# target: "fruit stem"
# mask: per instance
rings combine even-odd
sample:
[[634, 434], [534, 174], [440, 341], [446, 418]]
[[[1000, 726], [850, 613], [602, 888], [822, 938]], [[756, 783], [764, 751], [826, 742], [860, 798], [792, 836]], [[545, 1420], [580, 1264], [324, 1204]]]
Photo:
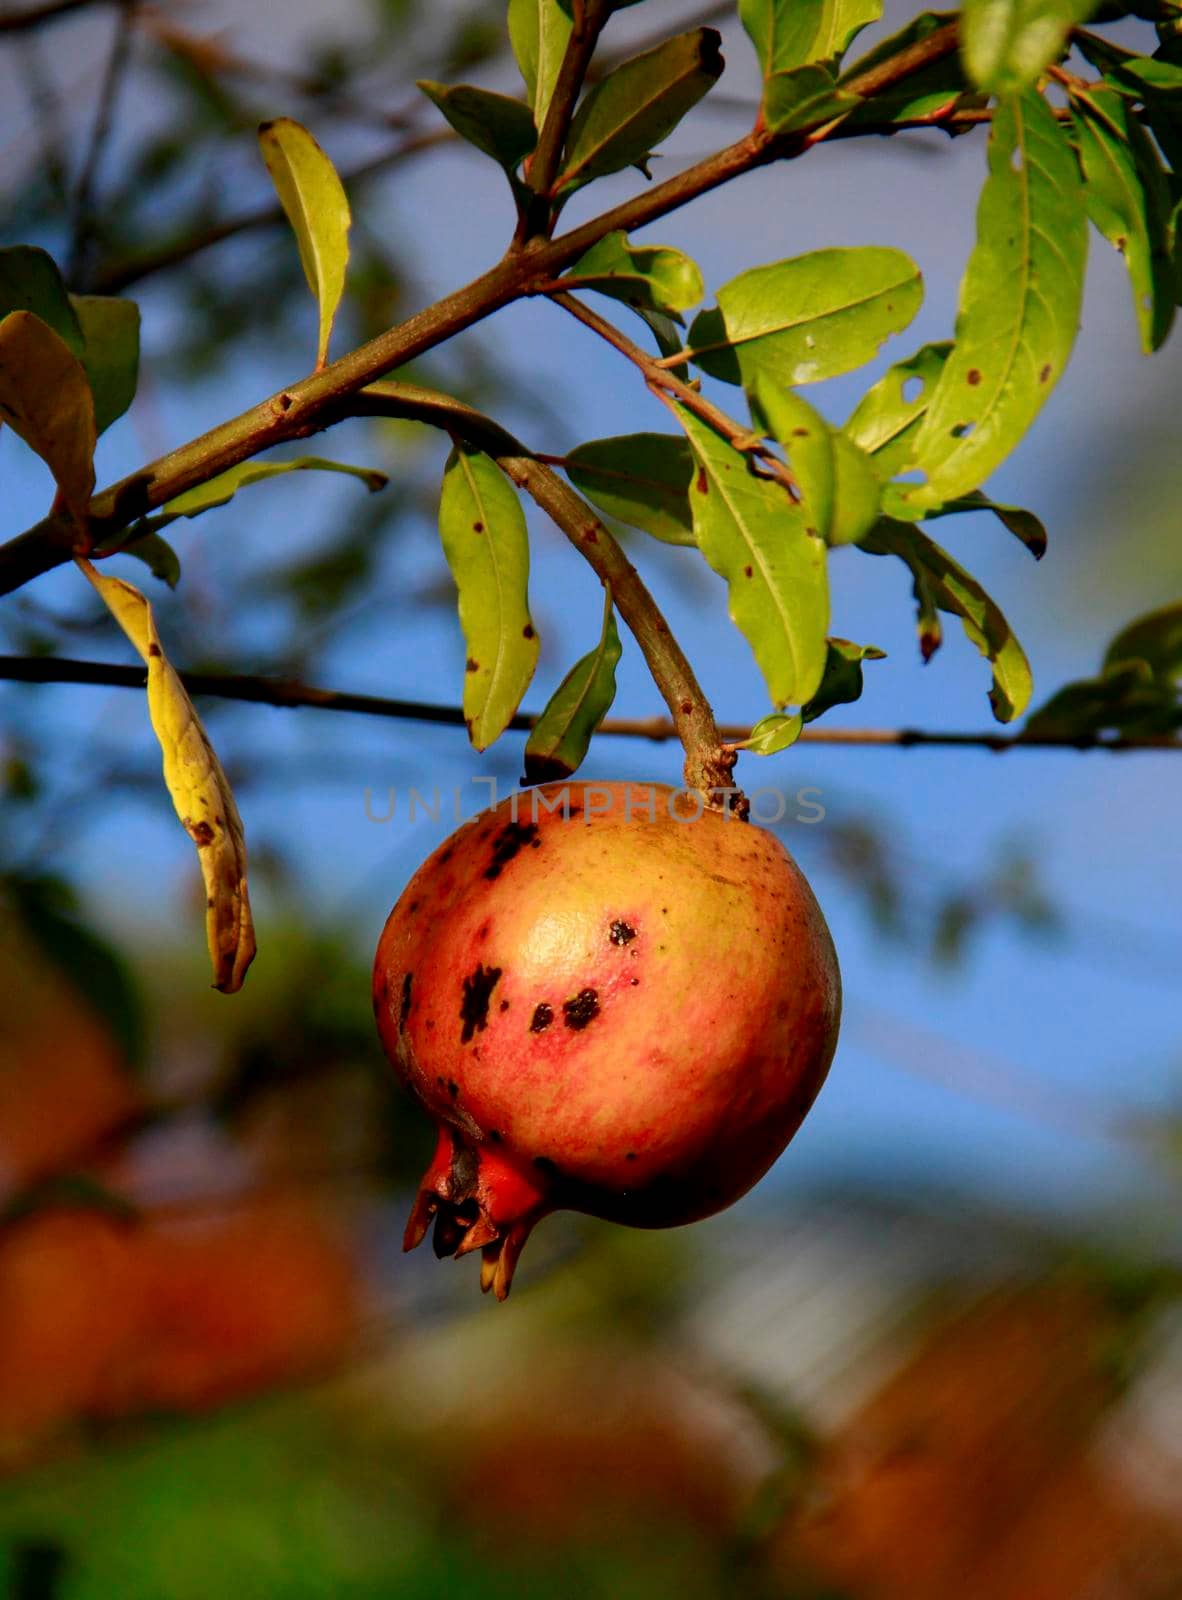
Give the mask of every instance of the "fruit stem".
[[737, 752], [722, 740], [713, 710], [688, 661], [645, 583], [605, 524], [565, 480], [492, 419], [446, 394], [398, 381], [386, 380], [366, 387], [347, 402], [350, 414], [408, 417], [441, 428], [486, 452], [518, 487], [525, 491], [562, 531], [610, 590], [616, 606], [640, 647], [653, 678], [664, 699], [685, 752], [684, 779], [686, 790], [699, 792], [707, 807], [745, 819], [749, 803], [732, 781]]

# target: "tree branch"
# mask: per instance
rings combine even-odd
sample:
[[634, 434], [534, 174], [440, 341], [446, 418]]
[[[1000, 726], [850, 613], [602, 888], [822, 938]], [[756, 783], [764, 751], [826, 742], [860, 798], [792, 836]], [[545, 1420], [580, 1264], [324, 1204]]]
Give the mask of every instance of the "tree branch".
[[523, 219], [524, 233], [521, 241], [532, 231], [548, 231], [552, 221], [550, 196], [577, 101], [601, 32], [611, 14], [607, 0], [576, 0], [573, 26], [534, 151], [523, 168], [528, 186], [543, 203], [531, 217]]
[[[180, 676], [191, 694], [283, 708], [307, 708], [458, 727], [465, 725], [461, 707], [351, 693], [308, 685], [295, 680], [262, 676], [181, 671]], [[1164, 736], [1119, 737], [1095, 735], [1068, 737], [1004, 735], [987, 732], [946, 732], [911, 729], [808, 728], [800, 736], [799, 743], [847, 747], [900, 748], [978, 748], [997, 753], [1020, 749], [1131, 752], [1182, 752], [1182, 740]], [[147, 677], [146, 668], [64, 658], [0, 656], [0, 680], [38, 684], [73, 684], [144, 689]], [[669, 718], [608, 718], [601, 723], [596, 734], [667, 742], [678, 738], [678, 730]], [[718, 733], [727, 742], [743, 742], [752, 730], [746, 725], [721, 724]], [[539, 719], [531, 713], [517, 713], [508, 724], [515, 731], [529, 731]]]

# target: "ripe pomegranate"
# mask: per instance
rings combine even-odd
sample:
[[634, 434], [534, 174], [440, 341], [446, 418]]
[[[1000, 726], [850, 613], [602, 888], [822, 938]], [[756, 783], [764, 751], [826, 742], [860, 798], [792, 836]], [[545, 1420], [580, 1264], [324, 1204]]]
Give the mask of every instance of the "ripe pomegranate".
[[379, 942], [374, 969], [374, 1007], [382, 1042], [399, 1075], [439, 1126], [439, 1139], [407, 1226], [404, 1248], [418, 1246], [433, 1221], [437, 1256], [483, 1250], [481, 1287], [506, 1297], [522, 1247], [539, 1217], [562, 1207], [640, 1227], [667, 1227], [703, 1218], [732, 1204], [764, 1174], [794, 1134], [824, 1080], [835, 1047], [840, 1007], [840, 975], [829, 931], [805, 878], [773, 835], [665, 787], [571, 782], [523, 792], [466, 823], [423, 864], [392, 911]]

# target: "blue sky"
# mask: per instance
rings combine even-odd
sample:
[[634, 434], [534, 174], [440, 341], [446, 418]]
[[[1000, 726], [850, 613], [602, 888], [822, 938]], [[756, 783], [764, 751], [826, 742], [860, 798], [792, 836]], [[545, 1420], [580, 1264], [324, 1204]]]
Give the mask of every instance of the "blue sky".
[[[1077, 1209], [1108, 1198], [1162, 1199], [1165, 1181], [1140, 1148], [1091, 1130], [1106, 1114], [1161, 1109], [1178, 1099], [1182, 905], [1177, 756], [798, 749], [740, 770], [746, 784], [818, 788], [832, 817], [855, 812], [883, 822], [898, 841], [920, 906], [936, 884], [977, 879], [1007, 842], [1020, 843], [1068, 920], [1064, 939], [1039, 943], [1002, 926], [989, 930], [959, 970], [937, 973], [879, 935], [825, 858], [824, 824], [786, 826], [784, 838], [813, 878], [842, 954], [848, 1021], [828, 1087], [771, 1183], [885, 1172], [964, 1184], [1002, 1200]], [[1080, 570], [1107, 548], [1092, 525], [1097, 469], [1130, 419], [1166, 408], [1180, 378], [1178, 341], [1150, 362], [1139, 354], [1127, 281], [1118, 257], [1093, 234], [1082, 336], [1067, 375], [1025, 443], [989, 484], [994, 497], [1027, 505], [1048, 523], [1051, 551], [1040, 566], [990, 518], [947, 519], [936, 534], [999, 600], [1033, 661], [1037, 702], [1066, 678], [1093, 670], [1106, 638], [1136, 611], [1172, 598], [1123, 568], [1111, 599]], [[834, 422], [842, 420], [877, 372], [927, 339], [949, 337], [984, 164], [984, 139], [931, 136], [834, 145], [790, 166], [761, 171], [636, 236], [692, 253], [712, 290], [742, 268], [829, 245], [890, 244], [911, 252], [925, 273], [926, 301], [914, 324], [870, 368], [808, 392]], [[236, 752], [273, 750], [277, 779], [243, 799], [248, 832], [277, 840], [299, 864], [304, 894], [327, 915], [349, 914], [369, 940], [413, 867], [449, 825], [367, 822], [363, 790], [464, 787], [472, 811], [481, 773], [514, 781], [521, 736], [480, 759], [456, 731], [316, 714], [208, 707], [208, 726], [232, 765]], [[884, 647], [889, 660], [869, 666], [863, 701], [830, 715], [830, 725], [987, 728], [989, 671], [950, 619], [946, 646], [926, 669], [918, 662], [907, 576], [897, 564], [842, 550], [832, 558], [833, 632]], [[581, 439], [672, 424], [626, 364], [548, 304], [508, 309], [479, 334], [553, 409], [545, 421], [507, 401], [502, 418], [539, 448], [557, 452]], [[480, 156], [455, 148], [403, 167], [363, 199], [367, 222], [410, 250], [424, 300], [459, 284], [493, 260], [510, 224], [509, 199]], [[335, 687], [448, 702], [459, 698], [463, 651], [454, 614], [417, 609], [398, 591], [444, 571], [433, 528], [425, 525], [399, 546], [380, 592], [331, 646], [320, 677]], [[188, 905], [194, 865], [162, 791], [153, 803], [113, 798], [63, 837], [59, 862], [76, 868], [116, 926], [180, 924], [200, 938]], [[220, 610], [234, 605], [234, 575], [315, 540], [330, 518], [354, 513], [355, 485], [305, 477], [253, 489], [233, 506], [179, 529], [193, 605], [214, 638]], [[755, 720], [767, 706], [747, 645], [726, 621], [724, 590], [706, 571], [691, 585], [676, 576], [695, 556], [638, 541], [634, 551], [723, 720]], [[267, 394], [297, 374], [254, 345], [212, 385], [153, 392], [102, 444], [100, 482]], [[536, 708], [599, 627], [599, 585], [559, 536], [533, 515], [532, 603], [545, 648], [527, 707]], [[101, 733], [104, 746], [144, 750], [150, 734], [138, 695], [60, 688], [41, 694], [42, 716]], [[0, 437], [7, 528], [17, 531], [45, 509], [46, 479], [7, 430]], [[677, 750], [601, 740], [584, 773], [677, 780]], [[741, 117], [702, 112], [666, 146], [661, 174], [740, 133]], [[626, 640], [616, 711], [645, 716], [659, 707], [637, 650]], [[172, 312], [165, 290], [143, 294], [148, 372], [167, 342]], [[727, 94], [750, 94], [754, 81], [747, 41], [729, 32]], [[353, 425], [315, 447], [357, 461], [375, 460], [374, 436]], [[39, 581], [29, 595], [47, 606], [75, 607], [80, 579], [66, 571]], [[622, 29], [677, 16], [677, 8], [654, 0], [617, 20]], [[608, 204], [644, 181], [629, 173], [594, 187], [595, 204]], [[273, 252], [295, 247], [274, 234], [247, 236], [228, 250]], [[265, 48], [266, 8], [256, 8], [245, 27]], [[308, 349], [314, 344], [314, 307], [307, 301]]]

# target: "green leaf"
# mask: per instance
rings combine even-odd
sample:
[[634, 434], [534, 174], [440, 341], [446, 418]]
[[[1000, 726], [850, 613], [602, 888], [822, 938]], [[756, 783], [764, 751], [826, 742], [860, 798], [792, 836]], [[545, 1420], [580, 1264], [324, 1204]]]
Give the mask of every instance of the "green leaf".
[[566, 457], [565, 469], [575, 487], [603, 512], [668, 544], [695, 546], [689, 491], [696, 465], [688, 441], [677, 436], [643, 433], [590, 441], [579, 446]]
[[[876, 94], [851, 113], [849, 125], [901, 122], [927, 116], [958, 101], [965, 105], [982, 104], [984, 98], [972, 93], [957, 52], [950, 52], [913, 73], [891, 88]], [[898, 32], [881, 41], [843, 73], [838, 88], [924, 40], [957, 18], [958, 12], [921, 12]]]
[[1173, 323], [1176, 291], [1170, 227], [1170, 194], [1166, 176], [1152, 143], [1124, 98], [1112, 89], [1072, 92], [1078, 150], [1085, 181], [1085, 203], [1090, 220], [1126, 260], [1143, 351], [1150, 353], [1162, 346]]
[[801, 130], [845, 115], [863, 104], [858, 96], [839, 89], [831, 67], [815, 64], [810, 64], [774, 74], [766, 80], [763, 103], [764, 122], [770, 132], [780, 134]]
[[616, 231], [606, 235], [572, 266], [561, 282], [569, 288], [591, 288], [636, 308], [656, 312], [680, 322], [679, 313], [700, 301], [705, 291], [700, 271], [692, 259], [675, 249], [665, 247], [631, 246], [624, 231]]
[[880, 510], [880, 484], [870, 457], [842, 431], [833, 429], [815, 409], [795, 393], [764, 381], [757, 382], [752, 399], [753, 414], [758, 426], [767, 430], [782, 446], [801, 491], [808, 526], [831, 546], [856, 542], [874, 525]]
[[804, 512], [780, 483], [755, 474], [750, 460], [682, 406], [668, 402], [686, 431], [699, 465], [690, 494], [696, 541], [710, 566], [728, 582], [730, 616], [750, 644], [776, 707], [804, 703], [816, 692], [824, 669], [829, 603], [825, 545], [808, 531]]
[[173, 589], [177, 588], [181, 575], [181, 565], [176, 552], [164, 539], [154, 532], [150, 531], [121, 547], [119, 553], [130, 555], [143, 562], [152, 574]]
[[1140, 617], [1120, 631], [1108, 646], [1103, 665], [1106, 671], [1128, 660], [1138, 659], [1146, 663], [1154, 677], [1172, 683], [1182, 681], [1182, 602], [1177, 602]]
[[93, 458], [96, 440], [94, 403], [84, 367], [59, 335], [33, 312], [19, 309], [0, 320], [0, 416], [50, 468], [63, 501], [80, 523], [84, 523], [95, 480]]
[[916, 517], [979, 486], [1027, 431], [1066, 365], [1078, 329], [1087, 243], [1082, 187], [1075, 158], [1050, 108], [1038, 93], [1029, 93], [999, 102], [991, 129], [988, 176], [978, 205], [977, 240], [962, 280], [954, 349], [944, 365], [914, 443], [911, 464], [926, 473], [926, 482], [907, 487], [900, 492], [900, 514]]
[[[376, 470], [316, 457], [302, 457], [281, 461], [247, 461], [229, 469], [204, 483], [173, 498], [162, 506], [162, 518], [169, 521], [179, 517], [194, 517], [208, 510], [226, 503], [242, 488], [252, 483], [293, 472], [314, 470], [340, 473], [359, 478], [372, 493], [382, 489], [388, 481], [387, 475]], [[153, 524], [163, 525], [161, 518], [153, 518]]]
[[136, 392], [140, 350], [140, 314], [138, 306], [132, 301], [115, 297], [71, 296], [72, 303], [84, 338], [82, 360], [94, 398], [96, 432], [100, 434], [128, 410]]
[[863, 676], [862, 663], [867, 660], [884, 660], [886, 653], [873, 645], [860, 645], [841, 638], [830, 637], [827, 641], [827, 655], [822, 681], [816, 693], [802, 709], [803, 723], [811, 722], [836, 705], [854, 702], [860, 698], [863, 691]]
[[968, 638], [992, 664], [993, 683], [989, 698], [996, 719], [1008, 723], [1025, 709], [1033, 687], [1028, 660], [999, 608], [976, 581], [951, 556], [911, 524], [883, 516], [860, 547], [876, 555], [895, 555], [904, 561], [911, 571], [919, 614], [921, 652], [926, 661], [938, 647], [942, 636], [934, 613], [938, 609], [959, 617]]
[[83, 358], [84, 338], [77, 314], [58, 268], [46, 251], [37, 247], [21, 245], [0, 249], [0, 320], [14, 311], [31, 311], [52, 329], [76, 357]]
[[621, 645], [614, 619], [609, 591], [607, 596], [601, 637], [595, 649], [580, 659], [564, 678], [531, 731], [526, 744], [524, 756], [526, 782], [536, 784], [559, 780], [574, 774], [586, 756], [593, 735], [612, 704], [616, 691], [615, 670], [621, 655]]
[[761, 374], [789, 387], [842, 374], [871, 360], [887, 337], [908, 325], [923, 299], [920, 269], [905, 254], [887, 247], [830, 248], [743, 272], [718, 290], [718, 307], [698, 314], [687, 335], [693, 362], [709, 375], [727, 382], [751, 384]]
[[671, 38], [616, 68], [587, 92], [573, 120], [567, 142], [563, 168], [557, 183], [558, 191], [567, 193], [590, 180], [643, 161], [671, 132], [721, 75], [724, 64], [719, 48], [721, 35], [712, 28], [698, 28]]
[[[1041, 560], [1047, 549], [1048, 539], [1045, 527], [1034, 514], [1020, 507], [997, 503], [980, 491], [974, 491], [958, 499], [947, 502], [941, 507], [928, 513], [928, 517], [937, 519], [946, 515], [977, 511], [989, 511], [1029, 550], [1036, 560]], [[890, 510], [888, 496], [885, 509]]]
[[1110, 84], [1124, 94], [1148, 102], [1157, 99], [1175, 99], [1182, 96], [1182, 65], [1167, 61], [1143, 56], [1131, 56], [1112, 67], [1108, 74]]
[[1169, 735], [1182, 726], [1182, 706], [1175, 690], [1155, 679], [1147, 663], [1141, 659], [1116, 662], [1096, 678], [1077, 680], [1064, 686], [1030, 716], [1022, 730], [1024, 736], [1061, 739], [1089, 738], [1108, 732], [1127, 737]]
[[766, 716], [756, 723], [747, 739], [735, 747], [762, 756], [774, 754], [788, 748], [798, 740], [803, 727], [803, 716], [799, 712], [794, 714], [773, 713]]
[[319, 307], [317, 371], [326, 364], [331, 330], [344, 290], [349, 253], [348, 234], [352, 222], [347, 196], [335, 167], [310, 133], [300, 123], [288, 118], [279, 118], [259, 126], [259, 140], [263, 156], [284, 211], [293, 229], [306, 279]]
[[1011, 93], [1034, 83], [1044, 69], [1063, 53], [1071, 27], [1085, 19], [1095, 8], [1095, 0], [964, 0], [961, 22], [961, 50], [968, 75], [979, 88], [991, 93]]
[[765, 79], [807, 63], [839, 59], [860, 30], [882, 17], [882, 0], [739, 0], [740, 19], [755, 47]]
[[844, 431], [871, 456], [876, 471], [883, 481], [911, 466], [914, 441], [931, 400], [938, 379], [953, 347], [951, 341], [923, 345], [913, 356], [894, 365], [865, 394], [845, 424]]
[[484, 750], [498, 738], [516, 712], [535, 669], [540, 644], [529, 614], [527, 593], [529, 556], [525, 519], [516, 493], [491, 458], [463, 444], [457, 444], [449, 456], [444, 474], [439, 513], [439, 527], [444, 553], [458, 589], [459, 618], [468, 650], [462, 705], [471, 741], [477, 750]]
[[508, 0], [508, 27], [511, 45], [525, 84], [537, 129], [543, 124], [572, 28], [569, 6], [564, 6], [557, 0]]
[[531, 110], [523, 102], [477, 87], [466, 85], [450, 86], [424, 79], [417, 81], [417, 86], [435, 105], [460, 136], [497, 162], [509, 173], [515, 170], [523, 158], [533, 150], [538, 137]]

